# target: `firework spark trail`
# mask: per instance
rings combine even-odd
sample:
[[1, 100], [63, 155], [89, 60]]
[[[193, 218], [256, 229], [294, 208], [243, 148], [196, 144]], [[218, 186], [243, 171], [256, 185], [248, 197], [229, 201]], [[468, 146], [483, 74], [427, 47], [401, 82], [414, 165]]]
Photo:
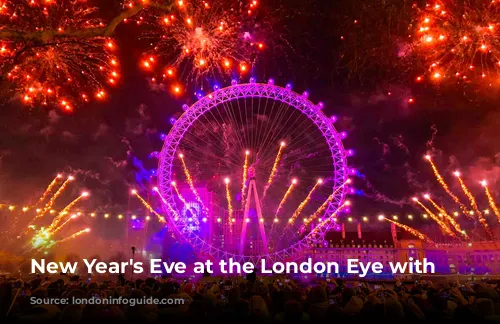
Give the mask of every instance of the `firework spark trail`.
[[325, 210], [328, 205], [333, 199], [336, 194], [347, 184], [351, 183], [351, 179], [347, 179], [340, 187], [336, 189], [320, 207], [310, 216], [309, 216], [305, 222], [305, 225], [307, 225], [313, 221]]
[[71, 202], [65, 207], [59, 213], [54, 219], [49, 227], [49, 231], [55, 228], [60, 222], [64, 216], [68, 214], [71, 209], [82, 199], [85, 197], [88, 197], [89, 194], [87, 192], [83, 192], [82, 194]]
[[[340, 187], [336, 189], [314, 213], [306, 219], [304, 223], [301, 227], [298, 233], [302, 233], [310, 223], [321, 215], [327, 207], [328, 205], [333, 199], [338, 191], [342, 189], [346, 184], [350, 184], [352, 180], [348, 179]], [[345, 206], [350, 205], [350, 201], [345, 201], [342, 205], [342, 206], [338, 208], [335, 214], [339, 211]], [[331, 216], [327, 218], [331, 218], [333, 216]], [[281, 237], [283, 237], [284, 233], [283, 233]], [[287, 228], [286, 226], [285, 229]]]
[[[51, 235], [54, 235], [70, 222], [72, 220], [77, 218], [77, 215], [73, 215], [70, 217], [59, 226], [57, 227], [51, 225], [48, 229]], [[50, 228], [52, 227], [53, 229]]]
[[436, 202], [431, 199], [429, 195], [424, 195], [424, 198], [428, 200], [438, 211], [440, 214], [444, 215], [444, 216], [454, 228], [457, 232], [464, 236], [464, 238], [468, 238], [468, 236], [465, 231], [462, 230], [460, 226], [455, 220], [452, 216], [449, 215], [445, 209], [439, 206]]
[[179, 191], [176, 185], [176, 182], [172, 182], [171, 185], [173, 186], [178, 197], [186, 208], [188, 210], [189, 210], [194, 221], [197, 226], [199, 225], [199, 220], [197, 216], [196, 211], [192, 208], [191, 208], [185, 199]]
[[350, 202], [348, 201], [344, 201], [344, 203], [340, 206], [326, 219], [320, 222], [315, 228], [312, 232], [312, 234], [315, 234], [319, 228], [321, 228], [332, 221], [333, 219], [335, 223], [336, 222], [335, 217], [339, 212], [343, 210], [343, 208], [350, 205]]
[[492, 209], [494, 213], [497, 218], [498, 222], [500, 222], [500, 212], [495, 202], [493, 197], [490, 192], [488, 188], [486, 180], [482, 180], [481, 183], [485, 190], [485, 193], [488, 199], [489, 204]]
[[263, 192], [263, 195], [261, 199], [263, 201], [266, 195], [268, 190], [272, 183], [275, 177], [277, 170], [282, 154], [283, 149], [286, 143], [282, 142], [281, 141], [279, 149], [277, 154], [268, 180]]
[[293, 225], [293, 224], [295, 220], [300, 214], [305, 207], [311, 199], [312, 195], [317, 188], [317, 187], [321, 185], [323, 181], [320, 178], [310, 191], [304, 200], [300, 203], [298, 207], [292, 215], [292, 216], [289, 220], [287, 226], [289, 225]]
[[[132, 190], [131, 193], [136, 196], [145, 207], [156, 216], [161, 223], [163, 223], [165, 222], [165, 218], [154, 210], [152, 206], [142, 197], [140, 196], [136, 190]], [[160, 197], [165, 204], [171, 209], [170, 205], [166, 201], [161, 195], [159, 192], [159, 191], [156, 187], [155, 190], [160, 196]], [[178, 215], [176, 212], [176, 217], [178, 217]]]
[[194, 182], [185, 162], [183, 154], [179, 154], [179, 157], [182, 163], [183, 169], [189, 186], [196, 199], [200, 204], [203, 208], [206, 214], [208, 215], [209, 211], [208, 210], [205, 206], [198, 193], [194, 185]]
[[231, 232], [232, 230], [232, 223], [233, 209], [231, 195], [229, 186], [230, 182], [230, 180], [229, 178], [225, 178], [225, 180], [226, 198], [228, 205], [228, 220], [230, 228]]
[[79, 231], [69, 236], [57, 241], [54, 242], [49, 246], [52, 247], [77, 237], [82, 235], [91, 231], [90, 228], [86, 228], [86, 229]]
[[292, 181], [286, 192], [278, 206], [277, 210], [276, 211], [275, 216], [276, 218], [283, 207], [288, 198], [292, 192], [297, 182], [297, 179], [292, 179]]
[[449, 188], [449, 187], [439, 172], [436, 166], [433, 162], [430, 155], [426, 155], [425, 158], [427, 159], [431, 166], [436, 178], [448, 195], [459, 205], [461, 210], [468, 216], [466, 207], [459, 199]]
[[39, 218], [46, 214], [46, 212], [50, 210], [56, 200], [62, 193], [67, 187], [70, 182], [74, 180], [74, 176], [69, 176], [63, 183], [55, 193], [46, 204], [41, 212], [36, 218]]
[[478, 219], [480, 223], [484, 228], [490, 237], [492, 236], [492, 233], [486, 220], [480, 211], [477, 205], [475, 198], [467, 187], [463, 180], [462, 181], [460, 172], [456, 171], [454, 174], [457, 178], [464, 193], [469, 199], [471, 207], [477, 214]]
[[35, 205], [35, 206], [43, 202], [44, 201], [55, 186], [60, 178], [62, 178], [62, 174], [58, 174], [51, 182], [46, 189]]
[[417, 230], [409, 226], [403, 224], [384, 217], [384, 219], [392, 223], [406, 231], [410, 233], [418, 238], [431, 244], [435, 244], [434, 243], [429, 237]]
[[447, 224], [440, 220], [438, 216], [437, 216], [422, 203], [418, 200], [419, 199], [415, 197], [411, 199], [422, 207], [429, 215], [443, 230], [446, 234], [454, 237], [455, 236], [456, 236], [454, 232], [451, 231]]
[[250, 153], [248, 150], [245, 153], [245, 159], [243, 169], [243, 177], [241, 194], [242, 200], [241, 198], [242, 204], [242, 206], [245, 206], [245, 201], [247, 184], [248, 168], [248, 157]]

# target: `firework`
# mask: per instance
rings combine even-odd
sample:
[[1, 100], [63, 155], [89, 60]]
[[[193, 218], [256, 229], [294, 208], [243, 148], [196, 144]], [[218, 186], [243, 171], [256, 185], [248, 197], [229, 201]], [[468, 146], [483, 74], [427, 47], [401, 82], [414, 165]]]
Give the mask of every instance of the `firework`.
[[90, 228], [86, 228], [73, 234], [66, 237], [60, 240], [56, 241], [55, 241], [49, 246], [51, 247], [62, 243], [75, 238], [82, 235], [90, 232], [91, 230]]
[[297, 183], [297, 179], [292, 179], [292, 181], [282, 199], [278, 206], [277, 211], [276, 209], [275, 217], [277, 217], [283, 206], [290, 195], [293, 189]]
[[466, 232], [462, 230], [459, 224], [455, 221], [453, 217], [448, 214], [445, 209], [439, 206], [435, 201], [431, 199], [430, 195], [427, 194], [423, 196], [426, 199], [438, 210], [440, 214], [444, 216], [448, 222], [452, 225], [457, 232], [461, 234], [466, 238], [468, 238]]
[[179, 153], [179, 157], [182, 163], [183, 169], [189, 186], [196, 199], [204, 209], [206, 214], [208, 214], [208, 210], [204, 205], [204, 204], [199, 195], [194, 185], [194, 182], [190, 173], [189, 169], [188, 169], [184, 159], [184, 155]]
[[489, 204], [498, 220], [500, 223], [500, 212], [488, 188], [486, 179], [485, 181], [484, 179], [482, 182], [481, 180], [481, 185], [484, 187], [486, 196], [487, 196]]
[[229, 186], [230, 182], [230, 178], [226, 178], [224, 179], [226, 191], [226, 197], [228, 205], [228, 216], [229, 224], [231, 224], [231, 221], [233, 213], [233, 209], [231, 195]]
[[89, 196], [89, 192], [83, 192], [80, 196], [75, 199], [66, 206], [60, 212], [54, 219], [50, 227], [49, 226], [49, 230], [55, 228], [59, 223], [64, 216], [67, 215], [70, 210], [82, 199]]
[[263, 192], [262, 201], [265, 197], [267, 193], [267, 191], [272, 183], [275, 177], [280, 160], [281, 159], [282, 151], [285, 146], [285, 142], [281, 142], [280, 145], [279, 149], [274, 162], [270, 175]]
[[41, 212], [36, 218], [42, 217], [46, 212], [50, 210], [56, 200], [62, 193], [67, 187], [70, 182], [74, 180], [74, 176], [69, 176], [63, 183], [55, 193], [46, 204]]
[[465, 195], [469, 198], [470, 204], [472, 208], [475, 212], [477, 215], [479, 221], [489, 235], [492, 236], [492, 234], [488, 224], [486, 220], [480, 211], [477, 205], [475, 198], [467, 187], [463, 180], [462, 181], [460, 172], [456, 171], [454, 174], [458, 180], [463, 191]]
[[56, 105], [65, 110], [72, 110], [76, 104], [87, 102], [93, 97], [102, 100], [105, 96], [104, 88], [118, 84], [120, 76], [117, 67], [118, 61], [114, 54], [118, 48], [112, 39], [104, 36], [104, 21], [95, 17], [99, 9], [90, 5], [88, 1], [77, 0], [59, 1], [24, 1], [8, 0], [2, 2], [0, 13], [0, 23], [2, 27], [0, 50], [0, 68], [17, 96], [27, 105]]
[[60, 226], [56, 227], [57, 225], [52, 224], [51, 227], [54, 229], [49, 228], [48, 230], [50, 231], [51, 235], [53, 235], [57, 233], [59, 231], [65, 226], [72, 220], [77, 218], [79, 216], [76, 214], [74, 214], [61, 224]]
[[47, 248], [54, 242], [51, 234], [46, 228], [42, 227], [41, 229], [37, 231], [31, 240], [31, 249], [38, 249]]
[[390, 222], [408, 232], [422, 240], [433, 245], [434, 243], [429, 237], [417, 230], [411, 227], [384, 217], [382, 215], [382, 220], [386, 220]]
[[[230, 75], [237, 69], [242, 73], [248, 72], [258, 53], [264, 49], [264, 45], [258, 38], [257, 33], [262, 24], [257, 23], [256, 18], [257, 0], [249, 3], [245, 1], [233, 2], [222, 0], [216, 0], [211, 2], [201, 1], [188, 2], [184, 1], [178, 3], [167, 16], [163, 10], [150, 10], [137, 22], [149, 24], [152, 29], [144, 36], [151, 43], [151, 49], [148, 54], [150, 57], [145, 59], [141, 65], [146, 69], [154, 69], [158, 64], [162, 76], [165, 81], [171, 80], [174, 87], [178, 79], [197, 81], [206, 76], [211, 77], [226, 75]], [[154, 58], [153, 62], [148, 58]]]
[[[165, 218], [154, 210], [152, 206], [141, 196], [140, 196], [136, 190], [132, 190], [131, 193], [136, 196], [143, 205], [151, 212], [156, 216], [161, 223], [163, 223], [165, 222]], [[169, 206], [169, 209], [173, 210], [170, 206], [164, 199], [161, 195], [160, 196], [161, 198], [166, 205]], [[159, 191], [156, 187], [155, 190], [158, 194], [160, 194]], [[178, 217], [178, 215], [175, 216]]]
[[199, 225], [199, 221], [197, 215], [197, 214], [189, 205], [185, 199], [179, 191], [177, 187], [176, 182], [172, 182], [171, 184], [174, 189], [175, 190], [178, 197], [184, 205], [187, 210], [189, 210], [196, 225]]
[[438, 181], [446, 192], [460, 207], [460, 208], [467, 216], [468, 218], [467, 212], [467, 208], [451, 190], [439, 172], [436, 166], [433, 162], [430, 155], [426, 155], [425, 157], [429, 162], [436, 177]]
[[323, 180], [321, 179], [319, 179], [310, 191], [304, 200], [300, 203], [298, 207], [289, 220], [289, 223], [287, 224], [293, 224], [293, 223], [295, 220], [300, 214], [310, 200], [314, 191], [316, 190], [318, 186], [322, 184]]
[[243, 177], [241, 194], [242, 200], [242, 206], [246, 205], [245, 204], [245, 198], [247, 185], [248, 167], [248, 159], [250, 152], [247, 150], [245, 153], [245, 159], [243, 169]]
[[433, 4], [427, 4], [423, 9], [418, 11], [416, 30], [416, 52], [428, 66], [429, 78], [435, 81], [439, 81], [443, 79], [460, 80], [490, 80], [498, 78], [500, 69], [500, 7], [498, 1], [484, 0], [467, 0], [463, 1], [437, 1]]
[[313, 231], [312, 234], [316, 234], [317, 230], [320, 228], [321, 228], [327, 224], [332, 222], [332, 220], [335, 222], [338, 220], [335, 218], [337, 214], [345, 208], [345, 207], [350, 205], [350, 201], [344, 201], [344, 203], [339, 207], [326, 219], [320, 222]]
[[328, 205], [333, 199], [338, 191], [346, 185], [351, 183], [351, 179], [347, 179], [344, 183], [331, 194], [327, 199], [312, 215], [307, 218], [304, 224], [305, 225], [307, 225], [321, 215]]
[[454, 232], [452, 232], [448, 225], [441, 220], [440, 220], [438, 216], [437, 216], [430, 210], [421, 202], [417, 199], [419, 198], [414, 197], [412, 200], [422, 207], [437, 224], [438, 224], [445, 234], [452, 236], [455, 236]]
[[35, 206], [43, 202], [44, 201], [55, 186], [60, 178], [62, 178], [62, 174], [58, 174], [51, 182], [46, 189], [35, 205]]

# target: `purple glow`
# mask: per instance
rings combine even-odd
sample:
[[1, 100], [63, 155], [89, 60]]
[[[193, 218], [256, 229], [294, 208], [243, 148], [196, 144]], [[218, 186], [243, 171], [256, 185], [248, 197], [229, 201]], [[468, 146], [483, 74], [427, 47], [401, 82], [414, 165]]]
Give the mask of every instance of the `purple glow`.
[[347, 155], [349, 156], [353, 156], [354, 154], [354, 150], [350, 149], [346, 151]]
[[198, 99], [199, 99], [203, 98], [203, 94], [200, 92], [199, 91], [196, 95]]
[[153, 158], [158, 158], [160, 154], [158, 151], [153, 151], [155, 152], [150, 153], [150, 157]]
[[286, 89], [289, 90], [293, 89], [292, 88], [292, 84], [290, 83], [289, 83], [286, 85]]
[[347, 132], [341, 132], [340, 135], [342, 139], [348, 138], [346, 137], [348, 136]]
[[304, 91], [302, 95], [304, 98], [308, 98], [309, 96], [309, 92], [305, 91]]
[[238, 84], [237, 80], [234, 79], [231, 81], [231, 85], [234, 86]]
[[189, 106], [187, 104], [183, 104], [185, 105], [182, 105], [182, 109], [185, 111], [188, 110]]
[[256, 82], [256, 79], [253, 77], [250, 78], [250, 83], [252, 84]]
[[349, 188], [348, 192], [350, 193], [348, 194], [355, 194], [356, 191], [355, 188], [351, 188], [353, 187]]
[[216, 91], [220, 89], [220, 86], [216, 84], [216, 85], [213, 86], [213, 89]]
[[323, 109], [324, 107], [324, 103], [323, 102], [319, 102], [317, 105], [317, 106], [319, 109]]
[[268, 84], [270, 85], [274, 85], [275, 82], [274, 79], [273, 80], [272, 78], [268, 80]]
[[343, 212], [346, 213], [350, 213], [351, 211], [350, 207], [345, 207], [347, 208], [344, 208]]
[[335, 224], [333, 228], [334, 228], [335, 231], [341, 231], [341, 226], [339, 224]]
[[194, 220], [190, 217], [189, 219], [188, 217], [188, 221], [191, 222]]
[[203, 222], [207, 222], [207, 218], [205, 216], [202, 220]]
[[172, 116], [169, 120], [170, 124], [173, 125], [176, 123], [177, 119], [173, 117]]
[[334, 123], [338, 120], [337, 116], [331, 116], [330, 119], [332, 123]]
[[163, 133], [161, 133], [160, 136], [160, 140], [165, 141], [165, 140], [167, 137], [167, 135]]
[[349, 172], [351, 175], [356, 175], [357, 174], [357, 170], [353, 168], [351, 168], [350, 167]]

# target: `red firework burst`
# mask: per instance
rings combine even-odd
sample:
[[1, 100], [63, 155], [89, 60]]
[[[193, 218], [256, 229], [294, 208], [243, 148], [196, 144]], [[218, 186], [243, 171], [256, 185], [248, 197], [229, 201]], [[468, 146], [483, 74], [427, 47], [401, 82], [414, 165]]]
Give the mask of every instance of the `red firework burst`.
[[119, 82], [118, 61], [114, 54], [117, 48], [113, 40], [102, 33], [105, 24], [96, 16], [97, 8], [90, 6], [86, 0], [69, 0], [65, 1], [45, 0], [9, 0], [3, 2], [0, 8], [0, 68], [11, 89], [26, 105], [57, 105], [68, 111], [81, 102], [87, 102], [93, 98], [102, 99], [106, 97], [105, 86], [112, 86]]
[[[468, 81], [475, 82], [483, 80], [490, 84], [499, 81], [500, 63], [500, 2], [495, 0], [467, 0], [463, 1], [438, 1], [427, 5], [422, 9], [418, 10], [416, 29], [415, 51], [424, 61], [428, 68], [427, 78], [434, 81], [449, 80]], [[416, 82], [424, 81], [424, 76], [418, 76]]]
[[231, 74], [237, 70], [241, 74], [247, 73], [260, 51], [264, 50], [265, 46], [261, 39], [263, 33], [259, 29], [257, 13], [258, 1], [238, 2], [219, 0], [214, 2], [200, 1], [176, 1], [171, 13], [165, 15], [164, 11], [150, 10], [137, 20], [137, 24], [146, 24], [152, 27], [144, 37], [150, 42], [151, 48], [147, 55], [140, 64], [144, 69], [160, 72], [160, 80], [168, 80], [199, 81], [203, 77], [211, 77]]

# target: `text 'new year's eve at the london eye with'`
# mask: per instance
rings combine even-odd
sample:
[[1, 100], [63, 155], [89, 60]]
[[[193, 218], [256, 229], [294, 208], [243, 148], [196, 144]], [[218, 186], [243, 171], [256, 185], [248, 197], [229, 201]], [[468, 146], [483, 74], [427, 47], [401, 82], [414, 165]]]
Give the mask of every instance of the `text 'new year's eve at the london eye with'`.
[[[220, 270], [215, 272], [222, 274], [249, 274], [257, 271], [262, 274], [320, 274], [329, 273], [336, 274], [340, 272], [340, 265], [336, 262], [313, 262], [311, 258], [301, 262], [275, 262], [270, 264], [268, 260], [262, 258], [256, 267], [255, 263], [247, 262], [242, 263], [232, 260], [220, 260], [217, 264], [210, 260], [202, 262], [196, 262], [192, 265], [192, 269], [195, 274], [213, 274], [216, 266]], [[160, 259], [149, 259], [149, 270], [144, 263], [131, 259], [125, 262], [102, 262], [95, 259], [82, 259], [81, 261], [88, 273], [105, 274], [121, 274], [129, 271], [138, 274], [146, 271], [151, 274], [185, 274], [188, 267], [185, 262], [166, 262]], [[421, 260], [410, 258], [408, 262], [389, 262], [390, 272], [394, 274], [409, 273], [420, 274], [435, 273], [435, 265], [425, 258]], [[31, 273], [75, 273], [80, 267], [80, 262], [48, 262], [44, 259], [31, 259]], [[347, 259], [345, 265], [345, 272], [363, 277], [371, 273], [379, 274], [387, 271], [381, 262], [362, 262], [357, 259]]]

